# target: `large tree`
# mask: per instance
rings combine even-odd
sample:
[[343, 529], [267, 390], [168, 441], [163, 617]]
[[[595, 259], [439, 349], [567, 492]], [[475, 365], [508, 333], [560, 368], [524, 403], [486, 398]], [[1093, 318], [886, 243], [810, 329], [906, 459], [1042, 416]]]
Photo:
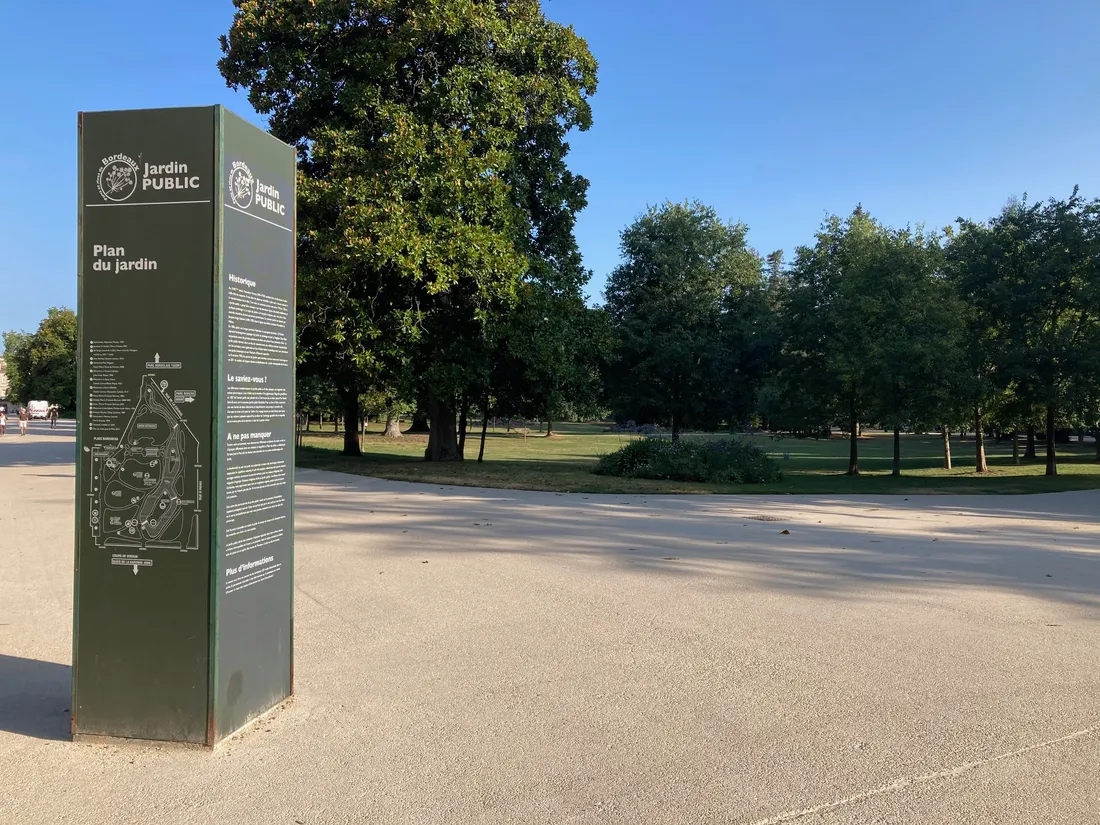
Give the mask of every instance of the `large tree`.
[[[358, 419], [358, 397], [369, 385], [400, 383], [411, 371], [426, 403], [431, 429], [426, 458], [437, 460], [460, 459], [455, 419], [462, 399], [484, 386], [488, 324], [510, 307], [542, 235], [569, 233], [587, 183], [565, 168], [566, 133], [591, 125], [588, 97], [594, 92], [596, 63], [574, 30], [546, 20], [537, 0], [234, 0], [237, 12], [223, 46], [222, 72], [231, 87], [246, 87], [255, 110], [269, 116], [272, 134], [298, 146], [302, 348], [339, 387], [349, 418]], [[345, 451], [359, 450], [350, 440]]]
[[772, 278], [765, 282], [747, 279], [728, 288], [723, 299], [719, 324], [719, 348], [723, 355], [717, 383], [713, 389], [724, 418], [731, 428], [739, 428], [751, 422], [760, 408], [761, 393], [774, 366], [781, 344], [782, 331], [779, 322], [778, 312], [783, 286]]
[[6, 364], [10, 384], [8, 396], [22, 401], [45, 400], [59, 405], [64, 409], [76, 409], [76, 354], [78, 335], [77, 317], [70, 308], [51, 308], [34, 333], [8, 332], [3, 333]]
[[731, 292], [742, 294], [761, 286], [762, 262], [745, 244], [746, 225], [723, 222], [712, 208], [699, 203], [670, 203], [651, 208], [621, 233], [622, 263], [611, 273], [605, 293], [607, 314], [618, 341], [615, 364], [609, 371], [609, 394], [619, 416], [669, 422], [674, 441], [686, 425], [714, 425], [726, 417], [718, 387], [729, 372], [730, 357], [722, 346], [723, 307]]
[[876, 230], [869, 242], [865, 267], [855, 269], [854, 276], [861, 281], [855, 285], [867, 300], [860, 304], [864, 316], [861, 320], [871, 333], [871, 375], [872, 406], [878, 420], [893, 431], [892, 475], [901, 475], [901, 429], [922, 424], [940, 424], [946, 427], [950, 420], [951, 398], [958, 384], [961, 364], [962, 307], [942, 269], [942, 252], [937, 235], [908, 229]]
[[787, 410], [788, 426], [801, 432], [818, 431], [838, 423], [850, 432], [848, 474], [859, 475], [858, 437], [861, 425], [875, 406], [876, 393], [878, 342], [871, 320], [876, 310], [876, 297], [865, 290], [880, 262], [881, 238], [885, 230], [859, 206], [846, 220], [830, 215], [819, 230], [814, 246], [801, 246], [789, 271], [782, 317], [784, 341], [771, 393], [775, 407]]

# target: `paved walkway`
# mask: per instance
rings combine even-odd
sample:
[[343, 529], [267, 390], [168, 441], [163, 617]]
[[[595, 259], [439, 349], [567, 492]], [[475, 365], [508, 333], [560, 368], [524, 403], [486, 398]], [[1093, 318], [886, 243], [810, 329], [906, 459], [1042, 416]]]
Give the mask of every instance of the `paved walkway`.
[[71, 430], [51, 433], [37, 426], [28, 437], [0, 441], [0, 823], [236, 823], [645, 823], [1087, 823], [1100, 818], [1100, 492], [1025, 497], [779, 498], [592, 496], [426, 487], [316, 472], [299, 474], [296, 621], [297, 698], [288, 708], [212, 753], [153, 747], [75, 745], [67, 740], [71, 608], [73, 475]]

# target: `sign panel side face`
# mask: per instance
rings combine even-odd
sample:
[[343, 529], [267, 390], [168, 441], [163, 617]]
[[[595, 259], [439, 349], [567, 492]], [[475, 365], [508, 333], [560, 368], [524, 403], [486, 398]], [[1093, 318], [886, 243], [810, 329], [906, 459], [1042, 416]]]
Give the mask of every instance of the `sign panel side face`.
[[[291, 518], [293, 531], [296, 511], [296, 460], [297, 440], [296, 436], [297, 390], [296, 321], [297, 317], [297, 264], [296, 243], [298, 228], [297, 203], [297, 175], [296, 166], [298, 157], [297, 148], [291, 147], [292, 196], [293, 212], [292, 224], [295, 241], [295, 247], [292, 260], [292, 302], [291, 313], [295, 323], [294, 337], [295, 345], [295, 356], [292, 360], [293, 365], [292, 382], [292, 394], [290, 406], [293, 421], [292, 426], [293, 462], [292, 473]], [[291, 639], [294, 635], [294, 584], [296, 580], [295, 551], [292, 545], [291, 550], [292, 571], [291, 592]], [[293, 644], [291, 650], [290, 677], [290, 694], [294, 693], [295, 662]]]
[[293, 552], [294, 253], [294, 150], [227, 111], [223, 117], [222, 265], [220, 291], [222, 318], [220, 329], [222, 417], [217, 482], [219, 497], [217, 526], [218, 678], [215, 713], [218, 738], [223, 738], [291, 695]]
[[[223, 233], [221, 201], [224, 196], [224, 179], [221, 160], [223, 151], [224, 117], [224, 106], [216, 105], [212, 108], [214, 135], [214, 210], [213, 277], [211, 285], [212, 315], [212, 390], [215, 414], [211, 418], [210, 444], [217, 445], [222, 437], [222, 416], [216, 412], [224, 407], [223, 382], [220, 377], [222, 360], [222, 314], [224, 310], [221, 300], [221, 280], [223, 276]], [[209, 635], [209, 680], [207, 714], [207, 744], [213, 746], [218, 741], [216, 717], [216, 700], [219, 680], [218, 661], [218, 578], [219, 530], [216, 517], [209, 522], [210, 574], [208, 583], [210, 604], [208, 629]], [[220, 513], [219, 472], [220, 450], [212, 449], [212, 469], [210, 495], [211, 513]]]
[[[77, 703], [78, 688], [77, 649], [79, 642], [80, 589], [79, 562], [81, 491], [80, 479], [83, 467], [81, 455], [82, 440], [79, 427], [76, 434], [75, 485], [74, 497], [76, 502], [77, 518], [74, 522], [73, 624], [72, 649], [73, 665], [70, 690], [70, 730], [73, 735], [77, 733]], [[84, 278], [83, 264], [84, 259], [80, 251], [83, 247], [84, 186], [83, 179], [84, 159], [83, 130], [83, 113], [78, 113], [77, 124], [77, 166], [78, 170], [77, 193], [77, 237], [78, 241], [77, 268], [77, 357], [79, 374], [82, 355], [83, 282]], [[82, 408], [83, 387], [78, 379], [76, 390], [76, 403], [78, 412]]]
[[74, 652], [74, 671], [79, 672], [73, 732], [166, 741], [205, 742], [208, 698], [209, 537], [212, 448], [209, 437], [212, 415], [212, 296], [214, 147], [210, 108], [84, 113], [80, 177], [82, 220], [78, 438], [81, 450], [77, 500], [78, 636]]

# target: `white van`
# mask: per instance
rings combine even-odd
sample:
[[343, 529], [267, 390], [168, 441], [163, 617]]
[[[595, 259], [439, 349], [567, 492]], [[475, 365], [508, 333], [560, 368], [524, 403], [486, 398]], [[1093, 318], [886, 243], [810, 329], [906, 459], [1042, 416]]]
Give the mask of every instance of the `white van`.
[[33, 400], [28, 402], [27, 407], [29, 418], [33, 420], [36, 419], [46, 420], [48, 418], [50, 406], [48, 402]]

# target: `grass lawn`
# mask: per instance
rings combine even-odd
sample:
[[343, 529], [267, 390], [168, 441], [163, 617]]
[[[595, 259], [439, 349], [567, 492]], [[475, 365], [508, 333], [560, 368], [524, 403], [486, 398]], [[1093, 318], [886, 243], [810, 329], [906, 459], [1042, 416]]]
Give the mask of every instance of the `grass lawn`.
[[[901, 479], [890, 477], [892, 438], [889, 434], [869, 434], [860, 440], [861, 477], [846, 476], [848, 440], [839, 436], [827, 441], [783, 439], [755, 435], [752, 440], [776, 458], [784, 472], [784, 481], [771, 485], [707, 484], [605, 477], [590, 473], [598, 456], [615, 450], [635, 436], [611, 434], [601, 425], [560, 424], [550, 439], [536, 433], [528, 436], [489, 430], [483, 464], [476, 464], [479, 432], [467, 435], [466, 462], [441, 464], [422, 461], [427, 436], [408, 435], [398, 440], [383, 439], [375, 426], [362, 438], [363, 458], [342, 457], [342, 434], [330, 432], [308, 432], [296, 458], [299, 466], [404, 481], [494, 488], [597, 493], [925, 494], [946, 493], [1017, 494], [1100, 488], [1100, 467], [1093, 443], [1059, 445], [1059, 476], [1045, 478], [1041, 442], [1039, 460], [1012, 466], [1010, 442], [986, 441], [990, 473], [975, 475], [973, 439], [951, 439], [955, 470], [942, 470], [942, 440], [940, 436], [903, 435]], [[693, 436], [719, 438], [725, 435]]]

